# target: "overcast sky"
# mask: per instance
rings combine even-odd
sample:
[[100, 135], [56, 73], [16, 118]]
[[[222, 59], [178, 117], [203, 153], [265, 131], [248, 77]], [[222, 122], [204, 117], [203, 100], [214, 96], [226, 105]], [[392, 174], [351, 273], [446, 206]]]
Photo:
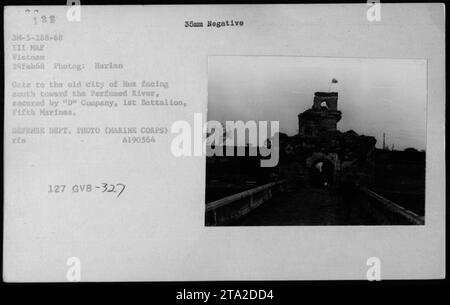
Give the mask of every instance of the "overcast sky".
[[280, 131], [294, 136], [298, 130], [297, 115], [312, 106], [314, 91], [328, 91], [331, 79], [336, 78], [338, 83], [332, 85], [331, 90], [339, 92], [338, 109], [342, 111], [342, 118], [338, 125], [338, 130], [345, 131], [352, 129], [357, 133], [377, 137], [377, 147], [382, 147], [382, 133], [386, 132], [386, 142], [390, 147], [394, 144], [396, 150], [411, 147], [421, 150], [426, 148], [426, 60], [328, 58], [265, 56], [211, 56], [208, 62], [208, 120], [217, 120], [223, 122], [227, 120], [278, 120], [280, 124]]

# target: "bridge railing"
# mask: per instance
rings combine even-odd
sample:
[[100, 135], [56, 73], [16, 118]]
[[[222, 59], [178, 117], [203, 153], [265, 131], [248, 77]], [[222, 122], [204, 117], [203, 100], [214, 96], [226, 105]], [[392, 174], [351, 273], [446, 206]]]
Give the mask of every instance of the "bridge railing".
[[362, 187], [359, 188], [366, 200], [362, 200], [371, 215], [381, 224], [385, 224], [388, 225], [392, 224], [409, 225], [424, 225], [424, 217], [418, 215], [411, 211], [406, 209], [365, 187], [360, 186]]
[[238, 193], [206, 204], [206, 217], [205, 222], [207, 226], [224, 225], [243, 216], [271, 198], [275, 192], [282, 190], [287, 180], [282, 180], [263, 185]]

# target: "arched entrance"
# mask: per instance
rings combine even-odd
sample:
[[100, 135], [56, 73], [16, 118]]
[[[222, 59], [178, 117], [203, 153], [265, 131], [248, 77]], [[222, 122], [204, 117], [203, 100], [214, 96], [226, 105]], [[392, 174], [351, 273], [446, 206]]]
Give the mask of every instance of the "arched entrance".
[[333, 163], [329, 160], [325, 158], [321, 158], [314, 161], [311, 166], [310, 171], [310, 177], [311, 185], [315, 187], [327, 187], [331, 186], [334, 182], [334, 171], [335, 171]]

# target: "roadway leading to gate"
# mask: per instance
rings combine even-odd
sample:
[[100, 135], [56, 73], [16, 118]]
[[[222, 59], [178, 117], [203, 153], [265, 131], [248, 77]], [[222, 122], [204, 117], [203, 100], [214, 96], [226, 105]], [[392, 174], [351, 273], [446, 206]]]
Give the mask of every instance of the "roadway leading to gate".
[[355, 203], [350, 210], [349, 205], [345, 203], [339, 194], [334, 191], [327, 189], [311, 188], [296, 190], [290, 193], [279, 194], [267, 202], [232, 224], [234, 226], [254, 226], [305, 225], [372, 225], [377, 224]]

